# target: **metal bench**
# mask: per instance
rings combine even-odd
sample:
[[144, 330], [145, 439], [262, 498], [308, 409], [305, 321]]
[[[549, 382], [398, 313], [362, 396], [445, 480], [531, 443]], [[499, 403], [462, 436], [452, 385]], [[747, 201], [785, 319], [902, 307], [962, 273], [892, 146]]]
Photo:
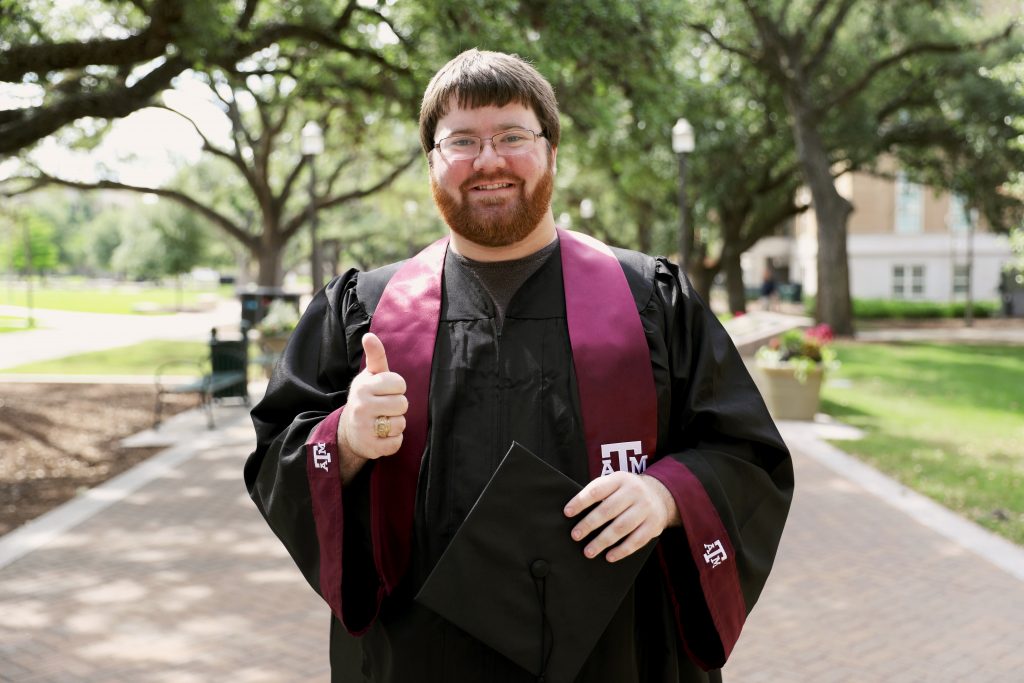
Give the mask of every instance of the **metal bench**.
[[[194, 394], [199, 397], [200, 405], [206, 412], [208, 429], [215, 429], [213, 406], [215, 400], [232, 397], [241, 398], [245, 405], [249, 405], [247, 368], [248, 364], [248, 339], [244, 325], [242, 338], [238, 340], [219, 340], [215, 328], [211, 330], [209, 366], [198, 360], [171, 360], [159, 365], [155, 373], [156, 401], [153, 429], [159, 428], [165, 397], [170, 394]], [[181, 375], [171, 373], [174, 368], [188, 368], [187, 379], [182, 380]]]

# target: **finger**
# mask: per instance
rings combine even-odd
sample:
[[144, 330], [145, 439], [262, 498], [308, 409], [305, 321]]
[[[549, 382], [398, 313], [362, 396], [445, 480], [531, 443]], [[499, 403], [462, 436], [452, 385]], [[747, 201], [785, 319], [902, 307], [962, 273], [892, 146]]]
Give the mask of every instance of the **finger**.
[[636, 552], [647, 545], [657, 535], [654, 531], [653, 526], [645, 522], [638, 527], [617, 545], [607, 552], [605, 557], [608, 562], [616, 562], [623, 559]]
[[634, 506], [616, 517], [592, 540], [588, 543], [584, 550], [584, 554], [589, 558], [596, 557], [609, 548], [617, 544], [624, 538], [635, 531], [644, 521], [644, 516], [638, 512]]
[[628, 496], [621, 495], [620, 491], [616, 491], [593, 509], [572, 529], [572, 538], [578, 541], [584, 539], [594, 531], [617, 517], [630, 507], [631, 501]]
[[375, 440], [373, 448], [373, 458], [390, 456], [397, 452], [400, 448], [404, 439], [403, 435], [400, 434], [382, 438], [375, 436], [371, 437]]
[[392, 437], [403, 434], [406, 428], [406, 418], [402, 416], [392, 416], [390, 419], [390, 425], [389, 436]]
[[386, 353], [383, 344], [379, 338], [374, 333], [366, 333], [362, 338], [362, 345], [366, 362], [366, 369], [373, 374], [377, 374], [389, 371]]
[[598, 478], [592, 481], [567, 503], [563, 511], [567, 517], [573, 517], [606, 498], [617, 489], [620, 483], [615, 474]]
[[378, 374], [372, 374], [364, 379], [363, 384], [373, 395], [401, 395], [406, 393], [407, 387], [406, 383], [403, 377], [397, 373], [385, 371]]
[[376, 417], [372, 422], [367, 430], [372, 434], [373, 438], [377, 439], [397, 436], [403, 433], [406, 427], [406, 418], [401, 416], [389, 416], [387, 421], [388, 427], [387, 437], [378, 437], [376, 429]]
[[371, 420], [379, 416], [383, 416], [394, 417], [406, 414], [408, 407], [408, 401], [404, 395], [389, 395], [385, 396], [375, 396], [370, 398], [365, 401], [366, 413], [366, 417]]

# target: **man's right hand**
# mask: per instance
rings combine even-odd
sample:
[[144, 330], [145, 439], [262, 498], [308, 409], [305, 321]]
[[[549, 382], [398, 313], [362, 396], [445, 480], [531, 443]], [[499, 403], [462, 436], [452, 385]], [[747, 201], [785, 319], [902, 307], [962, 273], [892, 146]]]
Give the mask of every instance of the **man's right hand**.
[[[404, 416], [407, 410], [406, 383], [401, 375], [389, 371], [385, 349], [380, 339], [374, 333], [366, 333], [361, 340], [367, 367], [351, 382], [345, 408], [339, 421], [338, 440], [343, 462], [342, 474], [343, 480], [348, 481], [366, 461], [397, 453], [402, 443], [406, 420]], [[389, 418], [390, 429], [386, 437], [377, 436], [375, 421], [382, 416]]]

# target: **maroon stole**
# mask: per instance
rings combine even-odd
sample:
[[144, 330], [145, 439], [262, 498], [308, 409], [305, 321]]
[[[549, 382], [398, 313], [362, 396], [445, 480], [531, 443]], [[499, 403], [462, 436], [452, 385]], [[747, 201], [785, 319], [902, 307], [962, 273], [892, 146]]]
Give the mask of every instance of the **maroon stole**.
[[[652, 459], [657, 448], [657, 400], [646, 338], [630, 288], [619, 263], [606, 245], [584, 234], [559, 230], [568, 329], [573, 353], [591, 475], [595, 478], [614, 464], [637, 467], [644, 455]], [[415, 495], [420, 462], [426, 444], [429, 380], [441, 306], [441, 284], [448, 239], [443, 237], [406, 263], [391, 279], [373, 314], [370, 330], [379, 336], [388, 352], [389, 368], [406, 379], [409, 406], [404, 441], [399, 453], [376, 461], [371, 477], [374, 560], [386, 592], [391, 594], [405, 573], [410, 559]]]

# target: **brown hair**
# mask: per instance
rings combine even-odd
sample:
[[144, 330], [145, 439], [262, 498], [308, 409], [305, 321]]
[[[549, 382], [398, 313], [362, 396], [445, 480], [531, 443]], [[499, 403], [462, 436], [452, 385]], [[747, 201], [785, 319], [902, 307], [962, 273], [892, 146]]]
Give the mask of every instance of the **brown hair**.
[[516, 55], [472, 49], [459, 54], [436, 73], [426, 88], [421, 106], [419, 121], [421, 143], [427, 155], [434, 146], [434, 135], [438, 121], [447, 114], [454, 96], [459, 107], [474, 108], [489, 106], [501, 107], [513, 102], [532, 108], [541, 125], [541, 132], [553, 147], [557, 147], [560, 136], [558, 106], [552, 86], [534, 67]]

